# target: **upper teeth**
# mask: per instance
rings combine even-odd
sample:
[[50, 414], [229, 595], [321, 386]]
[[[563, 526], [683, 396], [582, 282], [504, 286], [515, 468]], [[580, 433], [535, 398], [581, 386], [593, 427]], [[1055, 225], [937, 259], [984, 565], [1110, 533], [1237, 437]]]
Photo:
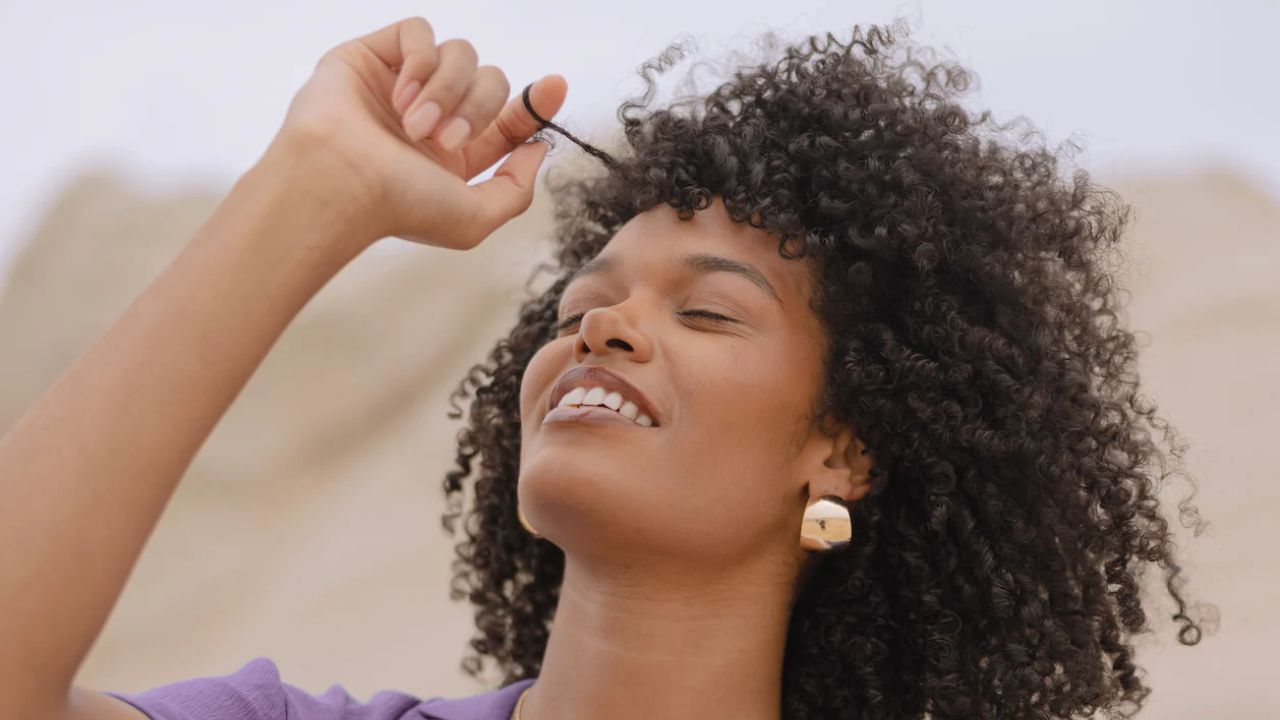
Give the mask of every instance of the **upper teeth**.
[[640, 412], [636, 404], [628, 400], [624, 402], [622, 395], [616, 391], [608, 392], [602, 387], [576, 387], [562, 397], [556, 407], [563, 407], [573, 405], [587, 405], [604, 406], [614, 410], [643, 426], [652, 426], [653, 421], [647, 414]]

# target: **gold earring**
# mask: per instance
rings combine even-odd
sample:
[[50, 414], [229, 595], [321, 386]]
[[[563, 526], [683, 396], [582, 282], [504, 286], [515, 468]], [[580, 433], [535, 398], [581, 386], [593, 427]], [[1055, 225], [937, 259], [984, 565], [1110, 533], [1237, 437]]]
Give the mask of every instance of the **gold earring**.
[[840, 547], [849, 543], [852, 535], [852, 523], [847, 503], [842, 497], [835, 495], [825, 495], [811, 501], [806, 508], [801, 529], [800, 547], [809, 550], [824, 551]]
[[523, 513], [519, 505], [517, 503], [517, 512], [519, 521], [522, 527], [536, 538], [542, 538], [543, 536], [536, 532]]

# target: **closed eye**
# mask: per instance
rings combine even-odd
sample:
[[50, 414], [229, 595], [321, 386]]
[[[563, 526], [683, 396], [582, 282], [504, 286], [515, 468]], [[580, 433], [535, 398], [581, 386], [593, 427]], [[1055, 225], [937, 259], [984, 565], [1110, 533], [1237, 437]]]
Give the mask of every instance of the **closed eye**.
[[[685, 316], [696, 317], [700, 317], [720, 322], [738, 322], [732, 318], [720, 314], [704, 310], [696, 309], [692, 310], [682, 311], [678, 314]], [[580, 320], [585, 313], [576, 313], [565, 317], [555, 325], [556, 332], [561, 332], [567, 329]]]

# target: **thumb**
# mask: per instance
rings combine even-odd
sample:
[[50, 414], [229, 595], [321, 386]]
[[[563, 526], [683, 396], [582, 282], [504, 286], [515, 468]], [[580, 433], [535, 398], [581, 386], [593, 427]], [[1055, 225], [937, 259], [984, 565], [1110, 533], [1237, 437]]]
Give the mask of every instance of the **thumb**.
[[467, 188], [476, 211], [474, 229], [483, 239], [510, 220], [526, 211], [533, 202], [536, 175], [550, 147], [546, 141], [537, 140], [521, 144], [513, 150], [495, 172], [492, 178]]

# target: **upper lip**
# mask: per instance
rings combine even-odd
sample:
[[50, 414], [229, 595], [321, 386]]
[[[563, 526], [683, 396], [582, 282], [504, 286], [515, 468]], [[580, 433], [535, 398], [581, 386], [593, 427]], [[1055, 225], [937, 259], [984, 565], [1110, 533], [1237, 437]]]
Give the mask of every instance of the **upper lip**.
[[661, 419], [655, 411], [653, 405], [642, 392], [622, 377], [604, 367], [580, 365], [570, 369], [560, 376], [552, 389], [549, 410], [556, 408], [560, 400], [573, 389], [580, 386], [588, 389], [598, 386], [603, 388], [606, 392], [613, 391], [619, 392], [624, 398], [636, 404], [640, 412], [649, 416], [655, 428], [662, 424]]

